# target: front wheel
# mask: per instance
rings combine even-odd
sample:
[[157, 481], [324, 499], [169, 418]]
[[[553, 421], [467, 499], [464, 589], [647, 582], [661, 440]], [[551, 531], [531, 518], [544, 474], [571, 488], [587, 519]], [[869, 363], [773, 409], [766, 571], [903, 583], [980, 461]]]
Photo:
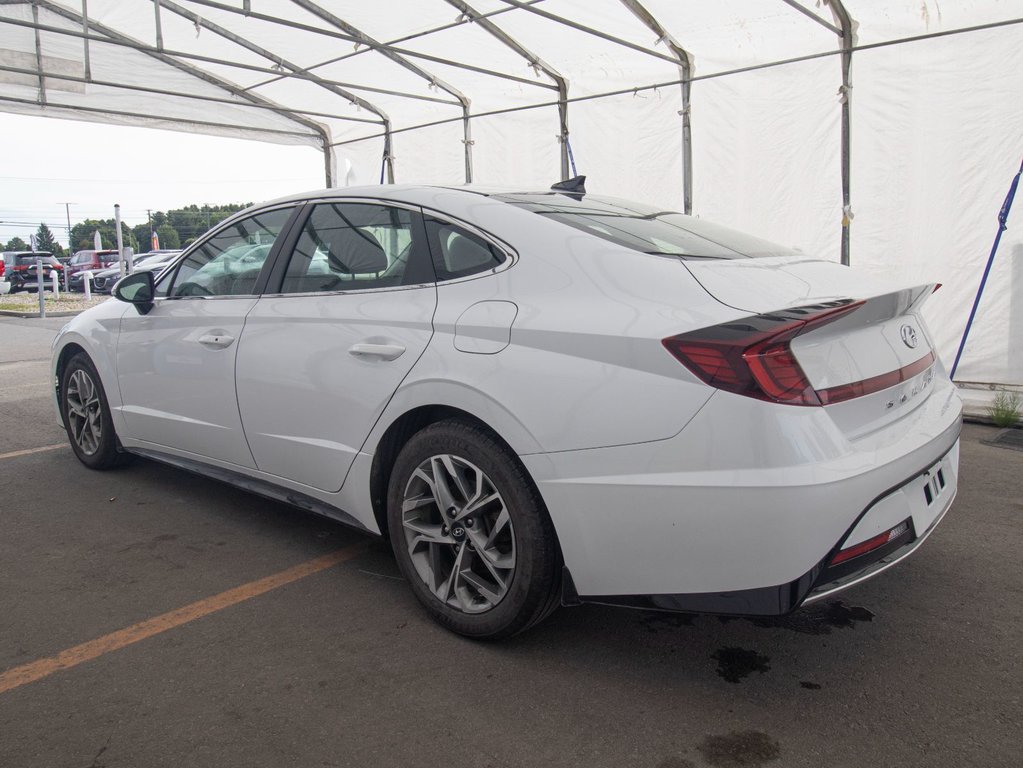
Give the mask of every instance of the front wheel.
[[131, 456], [120, 451], [107, 401], [100, 378], [91, 361], [85, 354], [79, 353], [70, 360], [64, 369], [61, 381], [61, 408], [66, 431], [72, 448], [79, 460], [92, 469], [108, 469], [125, 463]]
[[392, 472], [388, 496], [389, 534], [399, 567], [417, 598], [436, 621], [452, 631], [475, 638], [504, 638], [525, 630], [545, 618], [558, 604], [560, 556], [553, 528], [541, 499], [516, 457], [490, 434], [470, 423], [452, 420], [431, 425], [412, 437], [399, 454]]

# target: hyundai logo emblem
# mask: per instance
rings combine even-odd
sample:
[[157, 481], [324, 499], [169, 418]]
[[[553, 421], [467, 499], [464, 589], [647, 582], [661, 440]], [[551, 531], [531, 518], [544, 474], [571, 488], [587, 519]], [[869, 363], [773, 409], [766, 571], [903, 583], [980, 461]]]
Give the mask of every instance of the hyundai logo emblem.
[[917, 335], [915, 330], [910, 324], [905, 324], [901, 326], [901, 337], [906, 346], [914, 349], [917, 345]]

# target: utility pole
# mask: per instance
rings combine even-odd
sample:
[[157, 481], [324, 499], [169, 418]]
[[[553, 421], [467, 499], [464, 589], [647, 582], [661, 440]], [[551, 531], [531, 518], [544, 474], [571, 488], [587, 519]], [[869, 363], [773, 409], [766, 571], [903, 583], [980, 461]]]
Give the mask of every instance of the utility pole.
[[[72, 231], [70, 219], [69, 206], [74, 203], [68, 202], [64, 202], [66, 212], [68, 247], [68, 263], [70, 263], [70, 258], [73, 254]], [[69, 291], [70, 287], [69, 279], [70, 280], [69, 268], [68, 270], [66, 266], [62, 271], [65, 278], [65, 290]]]
[[63, 205], [65, 205], [66, 213], [67, 227], [68, 245], [69, 255], [71, 251], [73, 246], [71, 240], [71, 224], [70, 219], [69, 206], [75, 203], [68, 202], [64, 202]]

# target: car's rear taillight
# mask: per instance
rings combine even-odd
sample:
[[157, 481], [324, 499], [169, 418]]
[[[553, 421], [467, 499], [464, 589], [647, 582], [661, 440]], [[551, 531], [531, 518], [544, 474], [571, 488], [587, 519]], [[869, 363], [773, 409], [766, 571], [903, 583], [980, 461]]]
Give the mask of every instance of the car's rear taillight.
[[742, 395], [768, 401], [794, 405], [819, 406], [823, 403], [797, 361], [790, 347], [791, 340], [805, 331], [834, 321], [858, 309], [863, 303], [849, 299], [787, 310], [748, 318], [664, 339], [662, 343], [671, 354], [704, 382], [714, 387]]

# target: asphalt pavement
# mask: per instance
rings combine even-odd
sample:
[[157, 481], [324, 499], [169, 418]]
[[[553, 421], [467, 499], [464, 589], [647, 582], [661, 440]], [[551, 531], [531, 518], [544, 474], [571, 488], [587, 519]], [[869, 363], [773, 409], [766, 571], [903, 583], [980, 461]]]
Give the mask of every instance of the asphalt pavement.
[[0, 765], [4, 768], [155, 768], [161, 766], [643, 766], [649, 768], [758, 766], [1017, 766], [1023, 763], [1023, 574], [1023, 452], [981, 444], [995, 429], [965, 425], [959, 497], [954, 508], [920, 551], [885, 574], [826, 603], [771, 621], [651, 613], [592, 606], [562, 609], [532, 632], [503, 643], [468, 642], [437, 627], [419, 609], [385, 545], [335, 523], [147, 460], [101, 474], [77, 463], [54, 416], [48, 366], [50, 340], [65, 320], [0, 320]]

